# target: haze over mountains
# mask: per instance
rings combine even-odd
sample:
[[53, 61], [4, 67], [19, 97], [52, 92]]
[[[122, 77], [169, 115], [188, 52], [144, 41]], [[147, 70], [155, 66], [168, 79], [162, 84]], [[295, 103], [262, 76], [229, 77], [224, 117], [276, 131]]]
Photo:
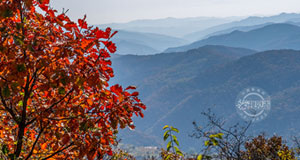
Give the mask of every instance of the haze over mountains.
[[170, 18], [151, 20], [139, 20], [133, 21], [126, 23], [116, 23], [96, 25], [101, 28], [110, 27], [117, 30], [122, 30], [134, 32], [139, 32], [154, 33], [176, 37], [185, 39], [189, 41], [196, 41], [206, 37], [206, 36], [214, 33], [219, 31], [226, 30], [236, 27], [252, 26], [256, 25], [260, 25], [268, 23], [290, 23], [294, 22], [296, 23], [300, 22], [300, 14], [292, 13], [282, 13], [282, 14], [271, 16], [262, 17], [254, 16], [246, 18], [240, 17], [217, 18], [213, 17], [206, 17], [184, 18]]
[[[200, 124], [204, 122], [201, 112], [211, 109], [218, 115], [227, 119], [228, 124], [244, 121], [238, 115], [235, 108], [235, 99], [239, 92], [245, 88], [253, 86], [262, 88], [271, 95], [272, 103], [272, 108], [267, 118], [251, 126], [250, 133], [265, 132], [269, 134], [277, 134], [285, 136], [297, 135], [300, 130], [299, 124], [300, 106], [300, 54], [300, 40], [300, 14], [281, 14], [276, 16], [266, 17], [250, 17], [243, 20], [228, 22], [200, 31], [194, 30], [192, 35], [197, 35], [200, 40], [191, 43], [181, 38], [148, 33], [120, 31], [120, 36], [113, 39], [117, 44], [119, 51], [112, 59], [115, 76], [111, 83], [119, 83], [123, 85], [136, 85], [143, 101], [147, 106], [144, 119], [135, 119], [136, 131], [126, 130], [121, 132], [120, 137], [123, 143], [146, 146], [153, 145], [158, 146], [162, 144], [162, 127], [167, 124], [176, 126], [181, 131], [178, 137], [181, 143], [181, 147], [186, 151], [191, 147], [197, 148], [199, 144], [193, 139], [189, 137], [193, 129], [192, 121], [196, 121]], [[158, 52], [173, 45], [178, 47], [169, 48], [163, 53]], [[143, 47], [150, 49], [144, 51]], [[187, 44], [182, 46], [181, 42]]]
[[300, 20], [300, 14], [292, 13], [282, 13], [282, 14], [266, 17], [260, 17], [254, 16], [246, 18], [241, 20], [223, 24], [209, 28], [204, 30], [200, 30], [186, 35], [182, 38], [184, 38], [191, 41], [195, 41], [200, 40], [208, 35], [218, 31], [225, 30], [236, 27], [259, 25], [265, 24], [268, 23], [278, 23], [295, 22], [299, 22]]
[[230, 22], [241, 19], [241, 17], [218, 18], [210, 17], [206, 17], [184, 18], [173, 18], [169, 17], [171, 18], [158, 19], [154, 20], [139, 20], [133, 21], [126, 23], [116, 23], [97, 25], [102, 28], [111, 27], [111, 28], [119, 30], [123, 30], [135, 32], [147, 32], [160, 34], [178, 37], [181, 37], [191, 32], [206, 29], [210, 27]]
[[246, 48], [263, 51], [263, 50], [278, 49], [300, 49], [300, 27], [289, 24], [281, 23], [279, 24], [273, 24], [265, 26], [261, 28], [256, 29], [246, 32], [238, 31], [234, 31], [228, 34], [226, 34], [210, 37], [206, 39], [194, 42], [194, 43], [185, 46], [172, 48], [167, 49], [165, 52], [175, 52], [186, 51], [190, 49], [197, 48], [206, 45], [222, 45], [234, 47], [241, 47]]
[[145, 55], [150, 54], [159, 53], [170, 47], [174, 47], [186, 44], [188, 43], [186, 40], [174, 37], [163, 35], [152, 33], [148, 33], [132, 32], [120, 30], [118, 32], [111, 40], [115, 42], [118, 48], [116, 53], [119, 54], [126, 54], [141, 55]]
[[[150, 55], [160, 53], [166, 50], [166, 52], [185, 51], [188, 49], [198, 48], [204, 45], [227, 45], [227, 43], [233, 47], [243, 47], [261, 50], [273, 48], [272, 46], [268, 47], [253, 47], [250, 41], [256, 38], [261, 39], [259, 37], [270, 33], [262, 33], [267, 30], [261, 31], [262, 35], [257, 35], [250, 33], [252, 38], [243, 40], [244, 44], [237, 44], [233, 42], [223, 42], [223, 40], [228, 38], [233, 41], [237, 41], [232, 37], [237, 36], [243, 37], [245, 34], [238, 32], [233, 32], [236, 31], [250, 32], [253, 30], [259, 30], [266, 26], [275, 25], [281, 29], [280, 32], [290, 34], [288, 25], [286, 28], [276, 24], [280, 23], [287, 24], [291, 24], [296, 26], [300, 26], [300, 14], [290, 13], [283, 13], [278, 15], [267, 17], [249, 17], [241, 20], [241, 17], [219, 18], [200, 17], [198, 18], [184, 18], [182, 19], [170, 18], [154, 20], [139, 20], [126, 23], [120, 23], [97, 25], [103, 28], [109, 26], [119, 31], [112, 40], [117, 43], [117, 54]], [[297, 46], [294, 46], [287, 41], [288, 45], [283, 43], [287, 37], [276, 37], [271, 43], [270, 45], [279, 45], [277, 49], [298, 49]], [[299, 37], [293, 37], [289, 35], [288, 40], [297, 43]], [[219, 37], [214, 39], [213, 36], [219, 36], [224, 35], [223, 39]], [[177, 49], [180, 45], [182, 49]]]

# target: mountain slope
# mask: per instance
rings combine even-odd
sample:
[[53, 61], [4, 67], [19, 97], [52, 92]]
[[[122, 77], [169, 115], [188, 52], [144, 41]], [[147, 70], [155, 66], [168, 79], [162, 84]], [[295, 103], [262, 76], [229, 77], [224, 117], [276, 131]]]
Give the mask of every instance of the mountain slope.
[[150, 33], [131, 32], [120, 30], [112, 39], [113, 43], [114, 41], [118, 47], [116, 53], [119, 54], [126, 54], [141, 55], [154, 54], [162, 51], [169, 47], [173, 47], [183, 45], [187, 43], [188, 42], [184, 40], [179, 38], [168, 36]]
[[[255, 53], [255, 51], [247, 49], [226, 47], [224, 46], [205, 46], [200, 48], [181, 53], [159, 54], [158, 55], [140, 56], [129, 55], [123, 56], [118, 55], [113, 57], [113, 67], [116, 75], [112, 80], [111, 84], [118, 83], [124, 85], [136, 85], [142, 97], [143, 101], [147, 104], [148, 108], [145, 113], [146, 117], [143, 120], [137, 119], [136, 123], [138, 132], [143, 131], [145, 135], [153, 135], [150, 131], [153, 124], [157, 123], [163, 116], [161, 116], [170, 111], [177, 105], [178, 101], [186, 99], [186, 93], [190, 92], [183, 87], [184, 91], [180, 91], [179, 89], [171, 90], [175, 93], [167, 93], [166, 96], [170, 96], [178, 100], [172, 101], [171, 99], [162, 97], [162, 100], [158, 97], [163, 90], [171, 91], [168, 88], [174, 85], [180, 84], [178, 87], [182, 84], [192, 79], [197, 75], [211, 68], [237, 59], [241, 57]], [[125, 143], [131, 136], [127, 132], [123, 133]], [[152, 144], [154, 145], [158, 144], [156, 139], [161, 139], [158, 137], [152, 140]], [[141, 144], [141, 142], [137, 142], [130, 141], [127, 143]], [[143, 143], [149, 145], [149, 141]], [[175, 94], [182, 92], [184, 94]]]
[[266, 23], [257, 25], [249, 26], [238, 26], [223, 30], [215, 32], [205, 36], [203, 39], [209, 38], [209, 37], [221, 35], [230, 33], [234, 31], [238, 31], [247, 32], [252, 30], [261, 28], [265, 26], [273, 24], [274, 23]]
[[[167, 124], [176, 126], [181, 131], [178, 137], [181, 142], [181, 146], [185, 151], [190, 147], [198, 147], [197, 141], [189, 137], [193, 129], [192, 121], [198, 121], [201, 125], [205, 122], [201, 116], [201, 112], [211, 108], [216, 114], [225, 118], [227, 122], [231, 124], [243, 121], [236, 112], [234, 104], [236, 97], [241, 90], [247, 87], [252, 86], [260, 87], [269, 93], [272, 99], [272, 108], [267, 118], [261, 122], [253, 124], [250, 129], [250, 133], [258, 133], [262, 131], [271, 134], [276, 133], [282, 135], [289, 136], [299, 132], [300, 128], [298, 127], [300, 110], [300, 102], [298, 99], [300, 91], [300, 51], [289, 50], [269, 51], [253, 54], [249, 52], [246, 56], [225, 56], [230, 53], [220, 52], [222, 48], [217, 52], [209, 52], [209, 50], [201, 53], [201, 49], [179, 53], [162, 54], [149, 56], [120, 56], [113, 60], [116, 71], [116, 78], [114, 82], [126, 84], [137, 84], [143, 100], [148, 107], [144, 119], [136, 119], [135, 122], [139, 133], [143, 132], [147, 135], [156, 136], [158, 140], [162, 135], [162, 127]], [[125, 143], [136, 143], [133, 141], [128, 141]], [[242, 51], [240, 55], [246, 52]], [[209, 46], [211, 49], [215, 47]]]
[[[190, 72], [192, 76], [196, 72], [201, 72], [211, 67], [211, 66], [237, 59], [243, 56], [249, 55], [255, 53], [256, 51], [248, 49], [241, 48], [237, 48], [222, 46], [211, 45], [207, 45], [196, 49], [190, 50], [186, 52], [174, 53], [168, 53], [152, 55], [142, 56], [136, 56], [132, 55], [120, 56], [119, 55], [113, 56], [113, 66], [116, 74], [124, 72], [127, 73], [121, 76], [117, 76], [112, 80], [115, 80], [126, 84], [133, 83], [139, 85], [134, 82], [138, 82], [145, 78], [158, 72], [164, 72], [164, 68], [170, 70], [170, 67], [179, 72], [178, 68], [182, 67], [181, 65], [186, 66], [182, 68], [190, 68], [187, 70], [183, 70], [179, 73], [170, 73], [172, 74], [176, 74], [181, 77], [185, 77]], [[132, 80], [131, 78], [131, 74], [135, 74], [138, 73], [137, 77]], [[144, 67], [135, 67], [140, 65]]]
[[167, 49], [165, 52], [178, 52], [200, 47], [206, 45], [222, 45], [234, 47], [250, 48], [251, 49], [258, 50], [283, 49], [300, 49], [300, 27], [295, 25], [287, 24], [272, 24], [264, 27], [246, 32], [236, 31], [227, 34], [216, 36], [211, 37], [203, 40], [197, 41], [189, 45]]

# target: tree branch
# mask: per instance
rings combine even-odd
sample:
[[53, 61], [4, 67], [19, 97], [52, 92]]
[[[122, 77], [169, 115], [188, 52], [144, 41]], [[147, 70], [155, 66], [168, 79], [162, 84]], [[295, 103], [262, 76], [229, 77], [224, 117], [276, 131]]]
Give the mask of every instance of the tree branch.
[[26, 127], [26, 114], [27, 102], [30, 95], [29, 92], [29, 88], [30, 82], [29, 77], [31, 76], [27, 75], [26, 86], [25, 84], [24, 92], [23, 105], [22, 110], [21, 121], [18, 125], [19, 127], [17, 141], [17, 147], [14, 154], [15, 154], [16, 157], [19, 157], [20, 154], [22, 149], [23, 140], [25, 127]]
[[[51, 105], [50, 107], [45, 110], [45, 112], [49, 111], [50, 110], [55, 106], [59, 104], [61, 102], [67, 97], [70, 95], [68, 94], [71, 94], [74, 90], [74, 88], [72, 88], [66, 95], [56, 102]], [[25, 126], [27, 126], [33, 123], [37, 118], [36, 117], [34, 118], [25, 124]]]
[[42, 160], [46, 160], [56, 155], [57, 154], [58, 154], [63, 151], [72, 146], [73, 144], [74, 146], [74, 142], [71, 142], [68, 146], [64, 147], [61, 149], [55, 152], [47, 157], [42, 159]]
[[3, 96], [1, 90], [2, 92], [2, 88], [0, 88], [0, 95], [1, 101], [4, 107], [10, 114], [16, 123], [19, 123], [17, 119], [16, 113], [10, 108], [8, 107]]
[[[34, 143], [29, 154], [27, 156], [25, 160], [28, 160], [31, 156], [33, 153], [33, 151], [41, 135], [46, 127], [46, 126], [44, 127], [42, 127], [42, 122], [41, 124], [41, 128], [37, 137], [36, 138]], [[50, 123], [46, 124], [48, 125]]]
[[66, 95], [56, 102], [51, 105], [50, 107], [45, 110], [46, 111], [48, 111], [61, 102], [68, 96], [70, 96], [68, 95], [74, 91], [74, 88], [73, 88], [70, 90], [69, 91]]

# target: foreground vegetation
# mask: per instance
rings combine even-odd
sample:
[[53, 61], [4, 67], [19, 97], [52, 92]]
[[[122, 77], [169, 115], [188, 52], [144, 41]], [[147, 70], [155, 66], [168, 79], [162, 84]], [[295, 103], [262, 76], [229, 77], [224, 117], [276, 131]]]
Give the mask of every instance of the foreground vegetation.
[[108, 85], [109, 80], [114, 76], [111, 66], [110, 53], [116, 52], [116, 46], [110, 40], [116, 32], [112, 32], [110, 28], [103, 30], [87, 25], [86, 17], [74, 22], [66, 15], [66, 10], [61, 13], [50, 7], [50, 0], [0, 0], [0, 7], [0, 128], [0, 142], [2, 150], [2, 159], [20, 160], [39, 159], [101, 159], [106, 155], [113, 155], [111, 146], [116, 143], [116, 136], [119, 128], [134, 128], [132, 117], [136, 115], [143, 117], [142, 111], [145, 107], [138, 97], [138, 92], [134, 92], [135, 86], [124, 88], [119, 85]]
[[[180, 143], [176, 135], [180, 130], [168, 125], [163, 128], [165, 131], [163, 138], [167, 143], [166, 148], [161, 148], [159, 155], [151, 156], [145, 156], [143, 160], [156, 160], [160, 159], [165, 160], [213, 160], [211, 159], [222, 160], [295, 160], [299, 158], [300, 154], [300, 140], [296, 137], [292, 138], [293, 143], [286, 143], [281, 136], [276, 136], [276, 135], [269, 137], [264, 134], [261, 134], [253, 137], [246, 134], [252, 122], [246, 122], [242, 125], [238, 124], [229, 127], [225, 127], [225, 122], [215, 116], [212, 112], [208, 111], [201, 114], [207, 117], [208, 123], [204, 126], [198, 126], [196, 122], [193, 123], [195, 129], [191, 136], [200, 141], [199, 147], [202, 151], [197, 154], [192, 154], [184, 153], [179, 149]], [[112, 159], [116, 158], [119, 159], [134, 159], [136, 158], [123, 150], [119, 150], [115, 154]]]

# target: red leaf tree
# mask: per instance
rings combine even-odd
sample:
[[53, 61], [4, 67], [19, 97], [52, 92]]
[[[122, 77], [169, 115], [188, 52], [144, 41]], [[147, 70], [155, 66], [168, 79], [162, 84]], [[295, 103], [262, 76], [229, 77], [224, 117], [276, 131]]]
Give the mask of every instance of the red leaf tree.
[[[110, 27], [104, 31], [97, 28], [88, 26], [84, 18], [75, 23], [64, 13], [58, 14], [56, 10], [49, 8], [49, 0], [1, 0], [0, 5], [0, 112], [0, 142], [3, 154], [12, 159], [80, 159], [84, 158], [93, 159], [100, 159], [106, 154], [112, 154], [111, 145], [115, 143], [116, 134], [118, 129], [127, 127], [134, 128], [132, 120], [133, 115], [144, 117], [142, 111], [146, 106], [139, 101], [137, 92], [129, 92], [135, 87], [131, 86], [125, 89], [118, 85], [109, 87], [108, 82], [113, 75], [113, 71], [111, 67], [110, 54], [116, 51], [115, 45], [109, 40], [116, 32], [112, 33]], [[42, 11], [35, 11], [38, 7]]]

